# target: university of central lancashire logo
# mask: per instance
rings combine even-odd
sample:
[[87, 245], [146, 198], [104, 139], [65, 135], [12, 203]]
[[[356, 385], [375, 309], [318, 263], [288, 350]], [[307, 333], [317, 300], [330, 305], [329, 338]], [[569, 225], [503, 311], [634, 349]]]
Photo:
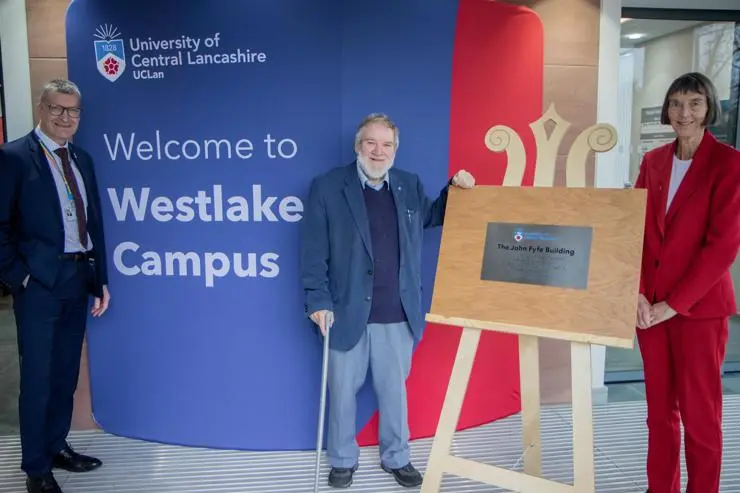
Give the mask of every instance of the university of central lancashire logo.
[[99, 26], [96, 30], [95, 37], [99, 39], [94, 41], [96, 59], [98, 72], [109, 81], [114, 82], [122, 75], [126, 67], [124, 44], [123, 39], [119, 39], [121, 35], [116, 27], [106, 24]]

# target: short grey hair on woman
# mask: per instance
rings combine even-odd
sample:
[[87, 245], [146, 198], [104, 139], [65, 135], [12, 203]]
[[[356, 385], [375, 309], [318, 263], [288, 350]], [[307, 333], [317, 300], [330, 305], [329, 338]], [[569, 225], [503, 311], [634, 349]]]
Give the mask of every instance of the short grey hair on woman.
[[399, 145], [399, 129], [395, 124], [386, 114], [380, 113], [372, 113], [364, 118], [358, 127], [355, 137], [355, 146], [356, 150], [360, 146], [362, 138], [362, 133], [365, 127], [374, 123], [379, 123], [383, 124], [394, 131], [394, 140], [395, 148], [397, 149]]
[[74, 83], [65, 79], [54, 79], [45, 83], [41, 91], [39, 98], [39, 102], [47, 101], [49, 93], [58, 93], [72, 95], [76, 96], [81, 102], [81, 93], [79, 87]]

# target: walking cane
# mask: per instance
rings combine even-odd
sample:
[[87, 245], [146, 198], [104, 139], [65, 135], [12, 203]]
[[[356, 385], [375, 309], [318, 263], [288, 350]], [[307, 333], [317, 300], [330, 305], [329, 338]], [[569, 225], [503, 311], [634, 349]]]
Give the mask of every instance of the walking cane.
[[325, 408], [328, 370], [329, 346], [330, 329], [333, 323], [333, 312], [328, 312], [325, 319], [326, 333], [324, 339], [321, 387], [321, 392], [318, 425], [317, 436], [315, 466], [314, 493], [318, 493], [319, 489], [320, 459], [323, 442], [323, 437], [325, 413]]

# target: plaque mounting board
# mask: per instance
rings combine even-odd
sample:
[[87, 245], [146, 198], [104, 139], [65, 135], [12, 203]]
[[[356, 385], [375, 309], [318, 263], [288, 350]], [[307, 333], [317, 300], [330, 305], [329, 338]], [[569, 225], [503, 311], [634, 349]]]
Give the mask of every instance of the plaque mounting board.
[[[451, 189], [449, 194], [429, 321], [444, 324], [617, 347], [632, 348], [633, 342], [643, 240], [646, 194], [644, 190], [535, 187], [479, 186], [469, 190]], [[498, 272], [486, 274], [486, 260], [498, 265]]]
[[[427, 321], [463, 327], [458, 350], [421, 490], [425, 493], [438, 493], [444, 472], [523, 493], [595, 493], [595, 484], [591, 381], [591, 344], [631, 348], [633, 344], [643, 238], [646, 191], [539, 187], [480, 186], [470, 190], [450, 190], [433, 297]], [[486, 330], [518, 334], [522, 411], [522, 443], [525, 449], [523, 473], [450, 455], [452, 443], [482, 331]], [[573, 430], [574, 484], [559, 483], [541, 477], [539, 337], [570, 341]]]

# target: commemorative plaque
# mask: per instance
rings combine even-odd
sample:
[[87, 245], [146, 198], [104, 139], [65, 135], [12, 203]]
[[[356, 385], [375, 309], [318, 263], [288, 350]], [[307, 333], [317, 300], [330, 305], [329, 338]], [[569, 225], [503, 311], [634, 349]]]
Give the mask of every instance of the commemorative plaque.
[[481, 280], [530, 284], [565, 288], [584, 289], [588, 287], [589, 266], [592, 236], [592, 227], [491, 222], [487, 224], [482, 266]]

